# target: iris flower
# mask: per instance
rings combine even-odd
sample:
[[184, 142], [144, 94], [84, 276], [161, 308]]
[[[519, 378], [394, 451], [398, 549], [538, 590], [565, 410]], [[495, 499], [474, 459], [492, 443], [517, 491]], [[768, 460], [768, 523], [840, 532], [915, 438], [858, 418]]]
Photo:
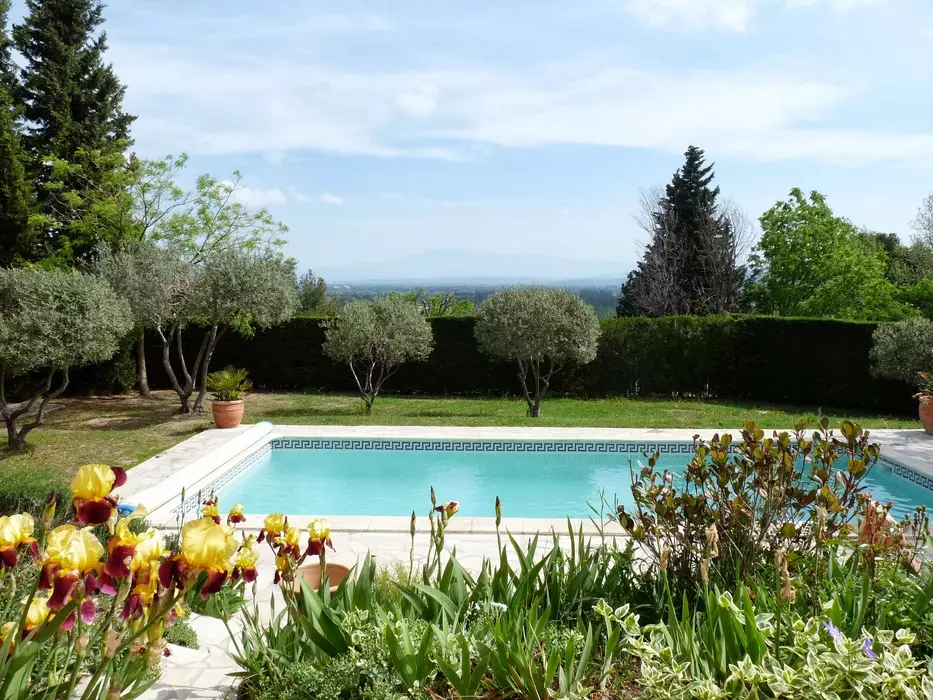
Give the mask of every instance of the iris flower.
[[113, 516], [116, 506], [116, 501], [111, 495], [112, 491], [126, 483], [127, 478], [125, 469], [99, 464], [81, 466], [71, 484], [73, 503], [76, 519], [83, 525], [94, 525], [106, 523]]
[[320, 555], [325, 545], [335, 552], [330, 535], [330, 529], [326, 519], [315, 519], [309, 523], [308, 527], [309, 533], [309, 542], [306, 554], [312, 556], [316, 556]]
[[[96, 575], [103, 569], [100, 560], [105, 551], [103, 546], [88, 529], [78, 528], [70, 524], [65, 524], [56, 528], [49, 534], [46, 546], [46, 557], [40, 575], [40, 588], [53, 591], [47, 604], [51, 610], [57, 611], [69, 602], [78, 583], [82, 577], [86, 577], [85, 592], [92, 593], [97, 590]], [[87, 608], [81, 612], [87, 615]]]
[[34, 519], [31, 515], [24, 513], [0, 517], [0, 568], [6, 568], [15, 566], [18, 560], [19, 549], [24, 546], [28, 546], [34, 557], [40, 556], [36, 540], [32, 537], [35, 525]]
[[436, 507], [435, 508], [436, 511], [444, 515], [445, 519], [448, 519], [458, 512], [459, 508], [459, 501], [451, 501], [447, 503]]
[[227, 525], [233, 525], [241, 523], [246, 520], [243, 507], [241, 504], [235, 504], [231, 507], [227, 519]]
[[207, 599], [210, 594], [219, 592], [232, 568], [231, 559], [239, 547], [232, 527], [216, 523], [209, 517], [203, 517], [185, 524], [182, 529], [180, 553], [170, 557], [162, 563], [159, 573], [159, 577], [163, 586], [170, 587], [173, 581], [183, 588], [191, 582], [192, 576], [203, 571], [208, 572], [207, 580], [201, 591], [202, 598]]
[[251, 536], [243, 542], [234, 560], [234, 565], [232, 576], [234, 580], [242, 579], [245, 583], [251, 583], [257, 579], [257, 566], [259, 559], [259, 555], [254, 549], [255, 538]]
[[273, 539], [281, 535], [285, 530], [287, 526], [287, 518], [282, 514], [278, 513], [274, 513], [267, 516], [264, 521], [264, 526], [259, 535], [258, 542], [263, 542], [266, 538]]

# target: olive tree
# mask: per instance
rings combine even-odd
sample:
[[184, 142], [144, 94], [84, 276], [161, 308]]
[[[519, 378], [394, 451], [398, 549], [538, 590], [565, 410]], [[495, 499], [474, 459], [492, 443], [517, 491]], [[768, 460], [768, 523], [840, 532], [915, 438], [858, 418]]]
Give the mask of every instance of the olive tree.
[[563, 289], [553, 288], [526, 287], [504, 289], [496, 292], [482, 303], [474, 334], [482, 351], [495, 358], [517, 363], [519, 379], [530, 417], [540, 417], [541, 400], [549, 388], [551, 377], [569, 363], [586, 364], [595, 359], [600, 328], [594, 309], [580, 298]]
[[[128, 306], [102, 278], [74, 272], [15, 269], [0, 269], [0, 412], [7, 429], [9, 449], [20, 451], [25, 448], [27, 434], [43, 424], [48, 404], [67, 389], [70, 367], [109, 360], [114, 354], [121, 340], [132, 327]], [[42, 379], [22, 396], [23, 401], [13, 402], [7, 395], [9, 378], [42, 373]]]
[[337, 317], [322, 324], [325, 329], [324, 352], [335, 361], [348, 364], [368, 414], [372, 413], [372, 406], [384, 383], [403, 363], [413, 360], [423, 360], [429, 356], [433, 347], [432, 327], [414, 304], [398, 296], [380, 299], [351, 301], [343, 307]]
[[137, 369], [139, 377], [140, 394], [150, 396], [145, 357], [145, 344], [138, 341], [146, 330], [158, 331], [183, 324], [187, 301], [193, 287], [195, 276], [195, 268], [184, 260], [176, 248], [161, 246], [149, 240], [142, 240], [127, 243], [119, 249], [108, 247], [100, 248], [96, 263], [96, 271], [103, 276], [118, 295], [127, 301], [137, 332]]
[[886, 378], [904, 381], [912, 385], [921, 385], [920, 372], [933, 372], [933, 321], [922, 317], [915, 317], [891, 324], [879, 324], [873, 334], [873, 343], [870, 355], [873, 374]]
[[[298, 295], [294, 280], [294, 262], [270, 250], [253, 251], [241, 248], [228, 248], [210, 253], [199, 267], [195, 284], [187, 306], [187, 316], [190, 321], [206, 329], [193, 365], [190, 370], [186, 366], [182, 352], [180, 330], [175, 333], [179, 361], [187, 387], [197, 384], [198, 392], [193, 409], [201, 412], [207, 391], [207, 377], [212, 356], [218, 343], [229, 328], [243, 335], [252, 335], [256, 326], [269, 327], [288, 321], [298, 308]], [[191, 393], [190, 387], [185, 397], [170, 362], [166, 362], [166, 369], [173, 386], [179, 394], [184, 412]]]

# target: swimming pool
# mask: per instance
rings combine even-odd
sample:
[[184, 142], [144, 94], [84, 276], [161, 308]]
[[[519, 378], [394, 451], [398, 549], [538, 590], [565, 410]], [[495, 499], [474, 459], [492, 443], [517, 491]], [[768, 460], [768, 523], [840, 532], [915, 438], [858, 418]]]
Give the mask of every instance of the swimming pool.
[[[306, 438], [276, 438], [263, 445], [204, 489], [217, 491], [224, 507], [240, 502], [248, 514], [283, 512], [291, 514], [405, 516], [415, 510], [420, 516], [430, 508], [429, 491], [433, 485], [440, 501], [459, 500], [462, 515], [469, 517], [493, 517], [496, 496], [502, 499], [504, 518], [587, 518], [592, 514], [589, 505], [599, 505], [601, 492], [611, 504], [616, 497], [622, 505], [632, 506], [630, 464], [637, 464], [644, 453], [661, 452], [660, 468], [680, 473], [694, 451], [690, 442], [573, 441], [569, 440], [475, 440]], [[920, 504], [933, 504], [930, 480], [893, 461], [878, 462], [866, 480], [868, 489], [878, 501], [894, 500], [896, 518]], [[197, 506], [193, 499], [187, 500], [186, 508]]]

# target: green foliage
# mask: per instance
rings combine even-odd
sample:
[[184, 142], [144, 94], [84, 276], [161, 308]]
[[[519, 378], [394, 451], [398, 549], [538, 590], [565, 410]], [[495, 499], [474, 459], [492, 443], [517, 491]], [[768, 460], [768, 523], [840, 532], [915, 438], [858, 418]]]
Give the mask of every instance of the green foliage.
[[[33, 196], [31, 186], [26, 175], [25, 158], [16, 126], [14, 109], [7, 87], [0, 82], [0, 267], [7, 267], [21, 261], [30, 244], [32, 228], [30, 218], [33, 207]], [[4, 0], [0, 2], [0, 43], [7, 32], [5, 18], [8, 2]], [[4, 62], [0, 55], [0, 63]]]
[[164, 638], [167, 643], [191, 649], [199, 649], [199, 643], [197, 634], [188, 622], [183, 618], [174, 620], [173, 624], [165, 629]]
[[406, 293], [402, 293], [394, 291], [389, 293], [388, 297], [399, 298], [416, 305], [427, 318], [470, 316], [474, 313], [474, 302], [469, 299], [457, 299], [455, 294], [439, 292], [432, 294], [427, 293], [423, 288], [418, 290]]
[[871, 352], [872, 372], [878, 376], [899, 380], [910, 384], [919, 385], [921, 380], [920, 373], [933, 370], [933, 321], [925, 318], [912, 318], [893, 324], [879, 326], [874, 332]]
[[0, 274], [0, 364], [9, 377], [41, 368], [61, 369], [107, 360], [114, 354], [120, 340], [129, 329], [129, 315], [126, 303], [115, 295], [107, 283], [95, 277], [79, 273], [16, 269], [1, 269]]
[[229, 367], [207, 375], [207, 389], [213, 393], [213, 401], [237, 401], [242, 399], [246, 394], [252, 390], [252, 384], [248, 377], [246, 370]]
[[[709, 317], [617, 318], [602, 320], [596, 360], [582, 367], [569, 367], [552, 377], [552, 391], [558, 395], [597, 398], [609, 396], [642, 396], [714, 398], [841, 408], [862, 408], [898, 415], [915, 414], [915, 404], [910, 398], [911, 385], [870, 375], [869, 353], [876, 324], [833, 320], [743, 316]], [[256, 387], [268, 391], [354, 392], [358, 389], [345, 364], [333, 361], [323, 353], [324, 330], [317, 319], [294, 318], [276, 327], [258, 330], [251, 338], [227, 337], [214, 354], [218, 366], [230, 365], [247, 368]], [[514, 363], [497, 360], [479, 351], [475, 335], [475, 317], [429, 319], [435, 346], [427, 361], [402, 365], [384, 389], [404, 394], [507, 396], [518, 390]], [[199, 344], [204, 332], [193, 328], [185, 337], [186, 346]], [[167, 387], [169, 383], [153, 369], [153, 385]], [[799, 349], [818, 345], [820, 361]], [[845, 372], [826, 370], [830, 367], [845, 368]]]
[[335, 296], [328, 296], [327, 282], [321, 277], [316, 276], [309, 270], [298, 278], [297, 282], [298, 298], [298, 312], [304, 315], [321, 316], [333, 316], [339, 312], [340, 304]]
[[99, 170], [87, 169], [77, 178], [66, 177], [57, 190], [48, 190], [44, 185], [55, 178], [52, 163], [103, 154], [105, 159], [117, 158], [128, 142], [129, 127], [134, 118], [123, 111], [122, 104], [125, 89], [104, 57], [107, 47], [105, 34], [101, 31], [103, 5], [96, 0], [26, 0], [27, 13], [23, 23], [14, 27], [13, 34], [17, 49], [24, 59], [15, 99], [22, 105], [25, 124], [23, 142], [31, 158], [31, 174], [36, 177], [37, 196], [44, 219], [42, 244], [29, 252], [35, 257], [54, 257], [67, 265], [73, 256], [84, 256], [90, 253], [97, 234], [91, 240], [71, 226], [82, 215], [79, 210], [70, 208], [71, 192], [79, 199], [88, 187], [109, 187], [112, 163]]
[[927, 698], [933, 687], [923, 665], [913, 657], [910, 646], [915, 640], [909, 629], [883, 630], [850, 638], [826, 621], [791, 615], [786, 623], [787, 635], [780, 638], [771, 614], [757, 612], [745, 594], [738, 605], [728, 593], [708, 596], [708, 614], [695, 613], [693, 619], [685, 608], [683, 618], [673, 617], [672, 624], [639, 628], [637, 620], [626, 608], [610, 614], [625, 631], [624, 651], [641, 661], [637, 682], [644, 698], [655, 700], [686, 700], [692, 698], [784, 698], [788, 700], [807, 700], [811, 698]]
[[[681, 480], [656, 470], [657, 452], [632, 473], [632, 491], [637, 508], [631, 513], [620, 505], [615, 518], [640, 545], [642, 551], [661, 572], [669, 573], [677, 594], [692, 596], [713, 581], [730, 588], [769, 570], [773, 561], [781, 576], [787, 576], [785, 561], [818, 550], [826, 541], [844, 536], [852, 526], [864, 490], [863, 481], [878, 459], [879, 449], [858, 426], [844, 421], [838, 438], [829, 428], [826, 417], [808, 439], [809, 420], [797, 423], [792, 434], [785, 432], [768, 437], [752, 420], [745, 423], [740, 440], [733, 441], [732, 434], [716, 435], [709, 443], [700, 440]], [[788, 591], [782, 592], [787, 599], [794, 596]]]
[[433, 344], [431, 326], [414, 305], [397, 296], [369, 301], [354, 301], [345, 305], [336, 319], [325, 321], [322, 325], [325, 330], [324, 353], [336, 362], [346, 363], [349, 367], [368, 413], [386, 380], [405, 362], [423, 360], [430, 355]]
[[754, 284], [749, 294], [760, 312], [786, 316], [830, 317], [875, 320], [898, 320], [909, 313], [897, 300], [895, 287], [885, 276], [886, 266], [885, 255], [874, 245], [867, 245], [853, 224], [833, 214], [823, 195], [814, 190], [807, 199], [801, 190], [794, 188], [787, 201], [778, 202], [760, 218], [763, 234], [751, 258]]
[[711, 186], [714, 179], [713, 164], [706, 165], [704, 150], [691, 145], [685, 153], [685, 161], [664, 190], [643, 194], [642, 226], [650, 236], [642, 259], [623, 284], [617, 308], [617, 316], [647, 315], [652, 316], [691, 314], [729, 313], [737, 310], [745, 275], [744, 270], [738, 263], [743, 232], [737, 229], [743, 224], [730, 208], [717, 201], [721, 189]]
[[[117, 350], [120, 341], [130, 328], [130, 316], [126, 303], [117, 297], [106, 282], [96, 277], [77, 273], [16, 269], [0, 269], [0, 411], [8, 429], [9, 445], [12, 449], [23, 450], [27, 433], [42, 424], [47, 403], [67, 389], [70, 367], [109, 360]], [[5, 380], [37, 370], [45, 372], [45, 380], [19, 405], [11, 405], [12, 398], [6, 395]], [[25, 420], [34, 405], [37, 409], [36, 415], [18, 429], [18, 421]], [[61, 382], [56, 388], [52, 386], [55, 373], [61, 371]]]
[[[344, 697], [378, 698], [427, 692], [448, 696], [453, 690], [462, 697], [485, 695], [548, 698], [552, 689], [563, 697], [580, 698], [611, 675], [620, 634], [611, 635], [604, 645], [601, 618], [593, 608], [604, 595], [615, 604], [622, 598], [636, 599], [650, 585], [636, 572], [631, 550], [618, 548], [612, 540], [592, 540], [570, 530], [570, 551], [558, 547], [538, 558], [537, 538], [524, 550], [512, 539], [502, 550], [498, 564], [486, 561], [476, 577], [463, 570], [452, 553], [422, 568], [410, 579], [402, 570], [389, 580], [378, 574], [374, 560], [368, 557], [335, 593], [312, 591], [304, 585], [300, 594], [284, 593], [286, 608], [263, 616], [258, 609], [248, 610], [237, 659], [243, 671], [244, 687], [251, 698], [272, 698], [272, 693], [300, 685], [292, 677], [294, 665], [313, 666], [323, 672], [302, 671], [304, 697], [322, 697], [328, 690]], [[519, 563], [510, 565], [506, 548], [513, 548]], [[358, 673], [343, 674], [350, 667]]]
[[271, 251], [256, 251], [240, 248], [228, 248], [211, 254], [198, 273], [187, 311], [189, 320], [204, 326], [227, 326], [245, 335], [250, 335], [256, 326], [266, 327], [281, 323], [292, 317], [297, 306], [297, 293], [294, 287], [294, 262]]
[[237, 197], [242, 191], [242, 175], [236, 170], [229, 180], [219, 180], [207, 173], [198, 177], [194, 192], [186, 196], [188, 204], [167, 218], [160, 230], [158, 238], [169, 242], [183, 252], [186, 259], [195, 264], [200, 263], [219, 253], [234, 249], [242, 251], [261, 251], [271, 248], [278, 248], [286, 242], [283, 238], [288, 229], [283, 223], [276, 221], [266, 209], [253, 211]]
[[898, 300], [918, 310], [922, 316], [928, 319], [933, 319], [933, 278], [924, 278], [912, 285], [904, 287], [898, 289]]
[[518, 366], [518, 374], [530, 415], [536, 417], [540, 415], [541, 400], [549, 387], [552, 376], [566, 364], [584, 365], [595, 359], [600, 331], [600, 325], [593, 308], [574, 295], [560, 288], [527, 287], [500, 290], [483, 302], [475, 330], [477, 344], [482, 351], [497, 359], [515, 362]]

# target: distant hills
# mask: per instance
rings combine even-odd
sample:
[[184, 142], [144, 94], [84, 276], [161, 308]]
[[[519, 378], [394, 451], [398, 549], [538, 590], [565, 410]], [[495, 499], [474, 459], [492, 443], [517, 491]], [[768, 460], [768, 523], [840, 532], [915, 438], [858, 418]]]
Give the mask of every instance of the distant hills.
[[431, 286], [447, 283], [483, 285], [558, 283], [568, 286], [614, 286], [619, 284], [633, 266], [632, 262], [618, 261], [589, 261], [536, 254], [495, 254], [458, 250], [434, 250], [382, 262], [367, 262], [338, 266], [314, 268], [315, 273], [323, 277], [330, 284], [389, 284]]

